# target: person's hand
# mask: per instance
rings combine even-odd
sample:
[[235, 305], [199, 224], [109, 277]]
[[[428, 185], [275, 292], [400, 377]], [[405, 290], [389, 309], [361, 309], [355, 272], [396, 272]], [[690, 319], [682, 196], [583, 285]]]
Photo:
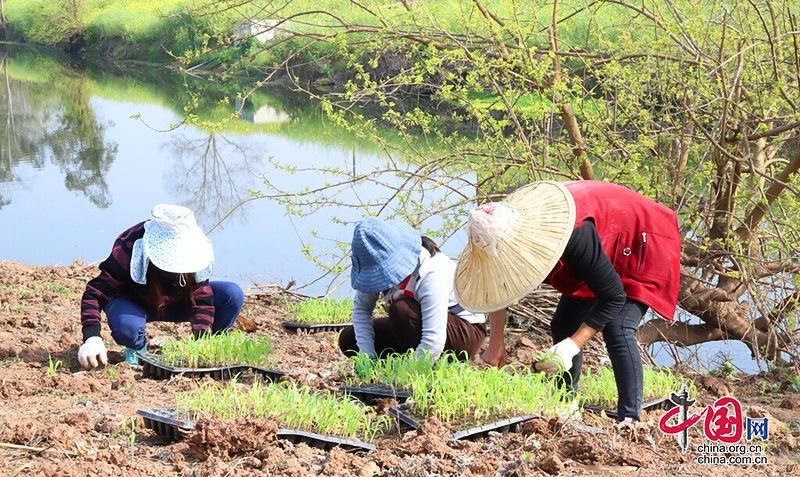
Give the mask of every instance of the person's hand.
[[534, 365], [535, 370], [544, 372], [548, 375], [552, 375], [559, 372], [563, 372], [572, 366], [573, 359], [581, 350], [571, 338], [566, 338], [552, 347], [540, 357]]
[[508, 361], [508, 355], [505, 346], [500, 346], [496, 348], [490, 346], [481, 354], [481, 358], [486, 364], [500, 368], [506, 365]]
[[371, 376], [378, 358], [373, 354], [360, 353], [354, 357], [354, 370], [359, 377], [364, 380], [368, 380]]
[[96, 367], [100, 364], [107, 365], [108, 362], [106, 348], [101, 337], [97, 336], [92, 336], [85, 341], [78, 351], [78, 359], [82, 367], [88, 370]]

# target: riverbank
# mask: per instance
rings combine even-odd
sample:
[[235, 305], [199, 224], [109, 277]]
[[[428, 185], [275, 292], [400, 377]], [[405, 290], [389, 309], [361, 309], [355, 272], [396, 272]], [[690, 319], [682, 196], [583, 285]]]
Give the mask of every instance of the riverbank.
[[[690, 429], [690, 451], [683, 455], [674, 438], [657, 429], [661, 410], [648, 413], [636, 428], [619, 428], [610, 420], [586, 412], [578, 423], [594, 430], [562, 420], [534, 421], [515, 432], [498, 433], [477, 441], [450, 441], [447, 429], [431, 419], [419, 431], [405, 431], [379, 438], [376, 451], [355, 455], [336, 449], [328, 451], [268, 438], [252, 447], [236, 447], [236, 435], [252, 433], [252, 423], [237, 422], [204, 447], [190, 446], [187, 441], [170, 443], [144, 427], [136, 410], [174, 405], [173, 393], [196, 388], [198, 383], [184, 376], [160, 382], [143, 378], [140, 372], [120, 362], [119, 352], [111, 345], [111, 365], [87, 373], [79, 368], [75, 355], [80, 344], [79, 303], [84, 284], [97, 272], [96, 267], [77, 263], [66, 266], [33, 266], [0, 260], [0, 365], [3, 383], [0, 394], [0, 475], [64, 476], [101, 475], [183, 476], [318, 475], [347, 476], [453, 475], [468, 476], [488, 475], [579, 476], [635, 471], [638, 476], [690, 475], [717, 477], [756, 472], [760, 475], [795, 475], [800, 467], [800, 422], [796, 406], [800, 396], [778, 375], [734, 376], [727, 380], [694, 377], [699, 385], [697, 409], [733, 392], [747, 416], [766, 415], [770, 418], [768, 442], [762, 448], [767, 464], [710, 466], [698, 463], [697, 446], [705, 442], [701, 426]], [[279, 326], [284, 316], [273, 296], [249, 294], [242, 316], [255, 326], [249, 332], [270, 337], [276, 345], [276, 367], [288, 373], [287, 379], [322, 389], [335, 389], [340, 378], [339, 367], [347, 363], [335, 345], [335, 333], [327, 332], [308, 335], [289, 334]], [[512, 360], [526, 361], [533, 351], [524, 335], [514, 335], [510, 344]], [[147, 327], [152, 339], [189, 334], [185, 326], [156, 324]], [[111, 344], [106, 325], [102, 336]]]

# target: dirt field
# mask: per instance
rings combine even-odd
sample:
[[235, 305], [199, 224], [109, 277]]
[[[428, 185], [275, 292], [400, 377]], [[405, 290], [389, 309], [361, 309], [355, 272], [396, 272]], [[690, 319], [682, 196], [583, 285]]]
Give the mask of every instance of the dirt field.
[[[769, 437], [761, 454], [769, 463], [757, 465], [699, 465], [696, 446], [705, 442], [700, 424], [690, 429], [690, 451], [682, 454], [675, 438], [658, 430], [658, 420], [665, 411], [647, 412], [642, 423], [632, 428], [617, 428], [610, 419], [586, 413], [579, 424], [601, 428], [600, 434], [561, 420], [533, 420], [519, 432], [497, 433], [476, 441], [450, 441], [448, 430], [431, 419], [419, 430], [394, 433], [375, 442], [377, 450], [362, 455], [337, 450], [325, 451], [275, 438], [274, 423], [253, 421], [213, 422], [196, 429], [188, 439], [174, 444], [144, 428], [136, 410], [174, 405], [173, 392], [191, 389], [198, 383], [183, 377], [165, 381], [143, 379], [140, 371], [120, 362], [119, 353], [111, 347], [110, 357], [116, 364], [90, 372], [81, 371], [75, 356], [81, 340], [79, 313], [80, 299], [86, 281], [97, 273], [94, 267], [77, 263], [67, 267], [39, 267], [0, 261], [0, 476], [248, 476], [252, 475], [409, 476], [527, 476], [550, 475], [712, 476], [753, 475], [800, 476], [800, 396], [780, 372], [722, 380], [705, 376], [694, 377], [700, 386], [696, 410], [731, 392], [741, 401], [745, 416], [769, 416]], [[242, 315], [256, 324], [254, 333], [267, 334], [276, 345], [276, 368], [287, 373], [289, 379], [333, 389], [340, 385], [338, 367], [346, 359], [337, 352], [335, 333], [290, 334], [281, 328], [282, 312], [267, 295], [249, 296]], [[188, 325], [157, 325], [148, 327], [151, 338], [189, 333]], [[512, 358], [522, 361], [531, 359], [530, 340], [516, 337], [510, 347]], [[63, 364], [51, 376], [50, 361]], [[108, 328], [104, 323], [103, 336], [110, 343]]]

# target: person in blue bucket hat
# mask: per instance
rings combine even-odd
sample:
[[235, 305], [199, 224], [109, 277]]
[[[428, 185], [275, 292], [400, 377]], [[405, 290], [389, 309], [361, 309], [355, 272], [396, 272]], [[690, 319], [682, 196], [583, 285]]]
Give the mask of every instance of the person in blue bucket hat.
[[[377, 218], [367, 218], [356, 224], [351, 244], [351, 284], [355, 291], [352, 325], [343, 329], [339, 337], [339, 347], [345, 355], [352, 357], [359, 353], [365, 353], [374, 357], [384, 357], [390, 353], [401, 353], [414, 349], [435, 359], [445, 350], [452, 351], [461, 359], [467, 360], [478, 353], [486, 337], [485, 315], [469, 312], [457, 303], [453, 289], [456, 263], [443, 253], [434, 241], [421, 235], [406, 223], [390, 223]], [[372, 317], [378, 301], [382, 300], [389, 317]]]
[[192, 210], [178, 205], [158, 204], [152, 210], [152, 217], [125, 230], [115, 240], [110, 255], [99, 265], [100, 273], [87, 283], [81, 302], [81, 321], [84, 344], [78, 349], [78, 361], [87, 370], [107, 363], [107, 351], [101, 335], [101, 311], [105, 312], [113, 341], [125, 347], [124, 358], [130, 365], [138, 365], [137, 351], [146, 351], [146, 323], [153, 321], [190, 322], [194, 337], [228, 330], [236, 322], [245, 298], [242, 289], [235, 283], [223, 281], [208, 281], [213, 271], [214, 258], [212, 244], [199, 227]]

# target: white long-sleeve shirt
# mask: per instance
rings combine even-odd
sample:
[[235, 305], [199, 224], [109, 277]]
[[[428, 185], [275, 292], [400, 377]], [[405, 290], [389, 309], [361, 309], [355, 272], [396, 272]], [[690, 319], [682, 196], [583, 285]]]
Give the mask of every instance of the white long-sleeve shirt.
[[463, 309], [456, 300], [453, 285], [456, 264], [446, 254], [439, 252], [432, 258], [426, 248], [422, 248], [417, 266], [403, 290], [400, 283], [381, 293], [367, 293], [356, 291], [352, 317], [355, 334], [359, 351], [372, 354], [376, 353], [374, 341], [373, 313], [378, 300], [383, 299], [387, 309], [394, 299], [401, 296], [408, 296], [408, 291], [420, 304], [422, 319], [422, 339], [416, 350], [426, 352], [434, 358], [438, 358], [446, 345], [448, 311], [452, 312], [461, 319], [473, 324], [485, 322], [485, 315], [473, 313]]

